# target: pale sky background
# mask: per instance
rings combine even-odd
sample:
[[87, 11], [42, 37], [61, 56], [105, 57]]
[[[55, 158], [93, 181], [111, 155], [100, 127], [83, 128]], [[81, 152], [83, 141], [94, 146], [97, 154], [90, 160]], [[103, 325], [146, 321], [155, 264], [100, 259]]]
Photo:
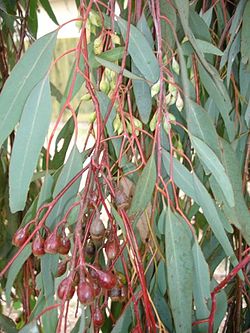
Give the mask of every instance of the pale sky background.
[[[74, 18], [78, 18], [78, 12], [75, 4], [75, 0], [50, 0], [51, 7], [52, 7], [55, 15], [60, 25], [61, 24]], [[38, 13], [38, 38], [56, 29], [58, 27], [54, 23], [49, 17], [42, 7], [40, 5], [40, 13]], [[79, 37], [79, 30], [76, 26], [75, 22], [71, 22], [73, 23], [68, 24], [59, 30], [58, 38], [62, 38]]]

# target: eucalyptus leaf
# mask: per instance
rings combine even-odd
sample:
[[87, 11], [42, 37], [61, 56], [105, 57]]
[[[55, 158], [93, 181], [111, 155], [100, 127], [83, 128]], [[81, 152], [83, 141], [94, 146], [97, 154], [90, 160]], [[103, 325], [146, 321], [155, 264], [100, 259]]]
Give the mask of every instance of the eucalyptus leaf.
[[6, 301], [8, 305], [9, 305], [11, 301], [11, 296], [10, 298], [11, 293], [11, 289], [17, 276], [19, 272], [23, 266], [25, 262], [29, 257], [31, 254], [31, 244], [28, 244], [19, 255], [13, 263], [10, 268], [8, 272], [6, 285], [5, 287], [5, 291]]
[[57, 35], [57, 31], [55, 31], [46, 35], [34, 42], [14, 68], [5, 84], [0, 96], [0, 147], [7, 137], [14, 128], [21, 116], [27, 98], [30, 94], [32, 90], [43, 78], [48, 71], [52, 58], [52, 54], [55, 44]]
[[44, 143], [45, 137], [47, 133], [50, 121], [52, 110], [50, 95], [50, 88], [48, 78], [47, 77], [37, 84], [29, 96], [25, 104], [20, 123], [16, 135], [12, 152], [10, 164], [10, 174], [9, 178], [10, 192], [10, 207], [12, 212], [20, 211], [24, 209], [31, 179], [39, 157], [40, 151]]
[[167, 268], [168, 290], [175, 327], [176, 333], [192, 333], [192, 287], [193, 267], [193, 263], [190, 238], [187, 234], [186, 230], [179, 219], [177, 219], [176, 215], [172, 213], [169, 206], [166, 212], [165, 235], [165, 242], [166, 260]]
[[141, 174], [138, 181], [136, 185], [134, 194], [129, 212], [130, 215], [137, 214], [137, 216], [141, 214], [146, 208], [152, 197], [153, 192], [154, 190], [156, 179], [157, 174], [156, 173], [156, 167], [155, 158], [154, 154], [152, 154]]
[[213, 151], [209, 147], [206, 143], [199, 139], [193, 136], [192, 136], [191, 140], [194, 147], [198, 155], [202, 162], [206, 167], [213, 175], [220, 186], [228, 203], [231, 208], [235, 205], [234, 195], [232, 186], [225, 169]]
[[[141, 32], [136, 27], [131, 24], [130, 27], [129, 40], [128, 51], [135, 65], [145, 78], [149, 82], [155, 83], [159, 80], [160, 70], [159, 65], [155, 56], [147, 40]], [[127, 21], [118, 16], [117, 22], [121, 31], [124, 40], [126, 40], [127, 28]]]

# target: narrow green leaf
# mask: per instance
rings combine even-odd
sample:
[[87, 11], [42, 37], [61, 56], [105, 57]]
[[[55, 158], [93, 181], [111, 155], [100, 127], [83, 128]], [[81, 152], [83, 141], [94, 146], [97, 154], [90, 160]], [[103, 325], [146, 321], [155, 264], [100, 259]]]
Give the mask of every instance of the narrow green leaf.
[[152, 197], [153, 192], [154, 190], [156, 179], [157, 174], [156, 173], [156, 168], [155, 157], [153, 153], [151, 157], [148, 161], [143, 171], [142, 172], [136, 185], [134, 194], [129, 212], [130, 215], [137, 213], [139, 215], [145, 210]]
[[133, 307], [132, 303], [129, 303], [126, 307], [122, 313], [122, 314], [116, 323], [111, 332], [112, 333], [114, 333], [129, 332], [129, 328], [132, 322], [132, 319]]
[[238, 263], [235, 254], [231, 245], [228, 238], [218, 214], [214, 203], [206, 189], [204, 185], [203, 185], [195, 174], [193, 174], [193, 182], [196, 193], [197, 199], [199, 197], [198, 202], [202, 208], [204, 213], [211, 228], [214, 234], [220, 243], [224, 250], [227, 256], [229, 256], [232, 263], [235, 267]]
[[[147, 81], [154, 83], [158, 81], [160, 73], [159, 65], [155, 56], [148, 42], [142, 33], [136, 27], [131, 24], [130, 27], [129, 40], [128, 51], [134, 63], [138, 69], [143, 75]], [[124, 40], [126, 40], [127, 26], [127, 22], [118, 16], [117, 21], [120, 29]]]
[[171, 211], [169, 207], [166, 213], [165, 234], [165, 245], [167, 269], [168, 287], [168, 291], [175, 325], [176, 333], [192, 333], [192, 289], [193, 267], [193, 262], [190, 239], [186, 231], [181, 222]]
[[182, 25], [185, 33], [189, 26], [189, 1], [187, 0], [174, 0], [175, 5], [177, 9], [178, 14], [179, 14]]
[[187, 97], [186, 101], [187, 119], [188, 129], [192, 135], [197, 137], [203, 141], [206, 142], [209, 147], [216, 153], [217, 157], [220, 157], [220, 151], [218, 147], [219, 145], [218, 136], [214, 125], [208, 113], [201, 106], [197, 104], [193, 101]]
[[[99, 57], [100, 58], [107, 61], [114, 62], [119, 60], [122, 59], [122, 58], [124, 54], [124, 47], [116, 47], [112, 49], [107, 51], [100, 54]], [[100, 65], [98, 62], [97, 65], [100, 66]], [[95, 68], [98, 66], [96, 66], [92, 66]]]
[[12, 131], [19, 120], [26, 100], [34, 86], [44, 77], [48, 70], [52, 59], [52, 54], [55, 44], [57, 35], [57, 31], [51, 32], [53, 33], [48, 34], [34, 42], [14, 68], [5, 84], [0, 96], [0, 147], [7, 137]]
[[10, 318], [1, 313], [0, 314], [0, 330], [1, 328], [2, 332], [11, 333], [18, 333], [16, 326], [13, 320]]
[[46, 173], [40, 192], [38, 200], [37, 207], [38, 209], [46, 202], [52, 197], [52, 188], [54, 181], [53, 177], [50, 174]]
[[[222, 82], [222, 80], [218, 81], [219, 80], [215, 81], [216, 75], [213, 77], [202, 67], [204, 66], [198, 65], [201, 81], [210, 96], [214, 101], [218, 108], [224, 121], [229, 139], [231, 141], [233, 140], [235, 136], [235, 132], [234, 125], [233, 121], [230, 119], [229, 114], [232, 108], [230, 99], [227, 91], [224, 86]], [[221, 88], [223, 89], [218, 89], [218, 82], [222, 83], [221, 84]], [[211, 70], [215, 70], [211, 67], [210, 66]]]
[[44, 9], [47, 13], [48, 15], [55, 24], [59, 25], [59, 24], [53, 11], [49, 1], [47, 0], [39, 0]]
[[[237, 261], [234, 252], [230, 243], [227, 236], [222, 223], [219, 216], [214, 202], [207, 191], [205, 187], [194, 173], [192, 174], [175, 158], [172, 159], [174, 173], [173, 174], [174, 181], [179, 188], [185, 193], [197, 202], [203, 210], [203, 212], [215, 236], [223, 248], [225, 252], [231, 259], [233, 265], [237, 265]], [[170, 155], [167, 151], [163, 150], [163, 163], [165, 167], [167, 173], [169, 174], [170, 162]]]
[[[140, 116], [141, 120], [146, 124], [148, 123], [151, 112], [152, 107], [152, 103], [151, 90], [149, 85], [147, 82], [139, 80], [133, 80], [133, 91], [135, 95], [136, 103]], [[137, 28], [143, 33], [150, 45], [152, 49], [154, 44], [152, 37], [151, 31], [150, 31], [144, 14], [143, 13], [140, 19], [137, 24]], [[132, 60], [131, 69], [132, 67], [132, 73], [139, 76], [140, 72]]]
[[250, 60], [250, 38], [249, 34], [250, 28], [250, 19], [249, 21], [250, 13], [250, 4], [249, 0], [246, 4], [243, 15], [242, 31], [241, 36], [241, 54], [242, 58], [241, 61], [245, 64], [249, 64]]
[[[74, 146], [67, 160], [67, 161], [63, 167], [55, 186], [53, 193], [53, 198], [55, 198], [59, 193], [68, 183], [82, 168], [82, 157], [77, 147]], [[59, 200], [53, 209], [50, 215], [47, 220], [48, 227], [53, 228], [57, 222], [61, 219], [66, 212], [69, 207], [74, 200], [79, 188], [81, 177], [79, 177], [76, 181], [65, 193]]]
[[226, 215], [230, 222], [235, 225], [240, 225], [242, 234], [249, 245], [250, 243], [250, 216], [242, 191], [242, 184], [241, 171], [238, 159], [230, 144], [221, 138], [220, 142], [221, 144], [222, 162], [226, 170], [228, 176], [231, 182], [233, 188], [235, 201], [235, 206], [233, 209], [225, 205], [223, 208]]
[[[95, 59], [103, 66], [110, 69], [111, 70], [119, 74], [121, 72], [122, 68], [122, 67], [116, 64], [106, 60], [98, 56], [95, 56]], [[143, 80], [143, 78], [137, 75], [136, 75], [125, 69], [123, 71], [123, 75], [128, 78], [136, 80]]]
[[210, 284], [209, 269], [203, 254], [197, 240], [196, 240], [192, 248], [193, 257], [194, 263], [194, 284], [193, 288], [194, 298], [196, 309], [196, 318], [201, 319], [205, 318], [209, 316], [209, 312], [207, 302], [210, 297]]
[[24, 264], [31, 254], [31, 244], [28, 244], [20, 254], [11, 266], [8, 273], [6, 285], [5, 290], [6, 301], [9, 305], [11, 301], [11, 296], [10, 298], [11, 293], [11, 289], [18, 274], [20, 270]]
[[[137, 80], [133, 80], [133, 90], [135, 95], [136, 103], [140, 116], [141, 119], [144, 124], [147, 124], [149, 120], [152, 108], [152, 103], [151, 90], [149, 84], [146, 82]], [[132, 71], [135, 75], [139, 75], [140, 73], [132, 61]]]
[[10, 164], [10, 175], [9, 179], [10, 191], [10, 207], [12, 212], [20, 211], [24, 209], [31, 179], [38, 160], [40, 151], [43, 145], [48, 129], [50, 121], [52, 109], [50, 95], [50, 88], [47, 76], [45, 79], [38, 83], [32, 91], [25, 104], [24, 109], [16, 135], [12, 152]]
[[[162, 42], [166, 51], [168, 51], [170, 56], [169, 48], [170, 50], [174, 49], [175, 44], [175, 40], [172, 29], [168, 23], [165, 20], [161, 19], [161, 24]], [[160, 0], [159, 2], [161, 15], [167, 17], [170, 22], [171, 22], [175, 30], [176, 28], [177, 21], [176, 12], [172, 5], [168, 2], [164, 0]]]
[[201, 161], [206, 167], [213, 175], [220, 186], [228, 203], [231, 208], [235, 205], [233, 189], [230, 181], [226, 173], [225, 169], [214, 152], [209, 147], [206, 143], [192, 135], [191, 140], [193, 145]]
[[[104, 120], [105, 118], [109, 107], [110, 101], [109, 97], [104, 93], [102, 92], [97, 92], [98, 102], [99, 100], [102, 117]], [[111, 137], [115, 136], [116, 134], [113, 127], [113, 122], [116, 116], [116, 111], [114, 107], [113, 107], [108, 118], [106, 125], [108, 136]], [[122, 140], [120, 138], [111, 140], [114, 147], [115, 153], [117, 157], [119, 157], [121, 145]], [[123, 164], [127, 164], [126, 163], [126, 159], [125, 155], [122, 159], [122, 161], [125, 161]]]
[[206, 54], [212, 54], [220, 56], [224, 55], [223, 54], [223, 52], [218, 48], [214, 45], [213, 44], [203, 40], [197, 39], [196, 40], [197, 44], [201, 51]]
[[36, 322], [32, 322], [28, 324], [23, 327], [19, 332], [20, 333], [39, 333], [39, 329]]

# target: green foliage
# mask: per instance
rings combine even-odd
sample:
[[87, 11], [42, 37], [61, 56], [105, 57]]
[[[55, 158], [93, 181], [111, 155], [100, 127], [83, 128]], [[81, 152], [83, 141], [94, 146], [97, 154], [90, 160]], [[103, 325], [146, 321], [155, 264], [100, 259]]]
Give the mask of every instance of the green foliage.
[[[224, 332], [243, 332], [249, 325], [249, 311], [245, 306], [249, 300], [249, 258], [247, 254], [250, 246], [249, 173], [250, 76], [249, 71], [249, 1], [217, 2], [212, 5], [207, 1], [115, 1], [121, 15], [116, 14], [110, 1], [80, 3], [75, 1], [81, 19], [77, 21], [81, 37], [57, 45], [56, 59], [53, 63], [58, 29], [35, 41], [38, 27], [37, 14], [40, 4], [54, 23], [58, 24], [52, 1], [0, 1], [1, 50], [0, 69], [0, 258], [1, 298], [18, 311], [19, 323], [8, 317], [5, 304], [0, 306], [0, 328], [5, 332], [62, 332], [68, 320], [68, 306], [74, 311], [73, 293], [82, 303], [74, 321], [66, 330], [71, 333], [92, 332], [152, 332], [189, 333], [218, 332], [224, 324]], [[12, 243], [23, 244], [15, 233], [18, 229], [32, 235], [31, 240], [20, 252]], [[82, 282], [90, 289], [90, 301], [81, 301]], [[37, 255], [35, 245], [39, 240], [41, 253]], [[217, 282], [222, 271], [222, 282]]]

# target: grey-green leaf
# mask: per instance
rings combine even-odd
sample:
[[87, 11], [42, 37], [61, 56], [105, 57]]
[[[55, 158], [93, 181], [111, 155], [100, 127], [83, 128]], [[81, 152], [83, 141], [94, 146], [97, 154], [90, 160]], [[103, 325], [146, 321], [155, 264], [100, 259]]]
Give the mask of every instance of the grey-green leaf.
[[[98, 56], [95, 57], [95, 58], [99, 64], [100, 63], [103, 66], [110, 69], [111, 70], [119, 74], [122, 70], [122, 67], [112, 62], [106, 60]], [[136, 75], [132, 73], [126, 69], [123, 70], [123, 75], [128, 78], [136, 80], [143, 80], [143, 78], [138, 75]]]
[[195, 305], [196, 307], [196, 315], [197, 319], [201, 319], [205, 318], [209, 316], [209, 312], [207, 302], [210, 297], [210, 284], [209, 271], [208, 266], [197, 240], [196, 240], [192, 247], [192, 251], [194, 263], [194, 289], [193, 287]]
[[166, 212], [165, 235], [165, 245], [167, 269], [168, 291], [175, 325], [176, 333], [192, 333], [192, 290], [193, 268], [193, 262], [190, 238], [187, 234], [187, 229], [182, 224], [182, 223], [172, 211], [169, 206]]
[[240, 225], [242, 234], [249, 245], [250, 243], [250, 215], [242, 193], [242, 186], [241, 171], [240, 167], [239, 162], [235, 153], [229, 143], [222, 139], [220, 141], [221, 145], [222, 161], [233, 188], [235, 201], [235, 206], [233, 209], [225, 205], [224, 210], [227, 217], [231, 223]]
[[[146, 82], [137, 80], [133, 80], [133, 90], [135, 95], [136, 105], [137, 105], [140, 116], [141, 119], [144, 124], [147, 124], [151, 113], [152, 105], [151, 90], [149, 84]], [[138, 75], [140, 74], [138, 69], [136, 67], [132, 61], [132, 70], [133, 74]]]
[[220, 186], [229, 205], [229, 206], [233, 207], [235, 205], [233, 189], [230, 181], [226, 173], [225, 169], [216, 155], [208, 145], [204, 142], [198, 138], [194, 136], [191, 137], [192, 143], [201, 161], [212, 174], [213, 175]]
[[243, 15], [242, 31], [241, 36], [241, 48], [242, 62], [245, 64], [250, 62], [250, 37], [249, 33], [250, 29], [250, 19], [249, 21], [250, 13], [250, 4], [249, 0], [246, 4]]
[[12, 131], [19, 120], [26, 100], [34, 86], [44, 77], [48, 70], [52, 59], [52, 54], [56, 41], [57, 31], [54, 31], [37, 40], [27, 51], [14, 68], [5, 84], [0, 97], [0, 147], [7, 137]]
[[148, 161], [141, 175], [140, 176], [135, 188], [135, 192], [132, 201], [131, 206], [129, 210], [129, 214], [131, 215], [136, 213], [139, 215], [145, 210], [152, 197], [153, 192], [154, 190], [156, 179], [157, 174], [156, 173], [156, 168], [155, 157], [153, 153], [151, 157]]
[[2, 332], [9, 333], [18, 333], [16, 326], [13, 320], [5, 315], [1, 313], [0, 314], [0, 330], [1, 328]]
[[45, 137], [47, 133], [50, 121], [52, 110], [48, 77], [47, 77], [36, 85], [29, 96], [25, 105], [15, 139], [10, 162], [10, 175], [9, 179], [10, 191], [10, 208], [13, 213], [24, 209], [31, 179], [39, 157], [40, 151], [44, 143]]
[[[81, 154], [76, 146], [74, 146], [67, 160], [67, 161], [63, 167], [55, 186], [53, 193], [53, 198], [55, 198], [60, 192], [68, 183], [82, 168], [82, 163], [83, 163]], [[81, 177], [79, 177], [69, 189], [65, 193], [59, 200], [53, 209], [50, 215], [47, 220], [47, 225], [53, 228], [55, 225], [62, 217], [66, 212], [70, 205], [74, 200], [79, 188]]]
[[196, 40], [197, 44], [201, 51], [206, 54], [212, 54], [220, 56], [224, 55], [223, 54], [223, 52], [218, 48], [214, 45], [213, 44], [203, 40], [197, 39]]
[[[131, 24], [130, 27], [129, 40], [128, 51], [132, 59], [136, 66], [146, 79], [150, 82], [154, 83], [158, 81], [160, 73], [160, 70], [158, 62], [147, 40], [141, 32], [136, 27]], [[119, 17], [118, 16], [117, 21], [120, 29], [124, 40], [126, 40], [127, 28], [127, 21]]]
[[[231, 256], [231, 262], [236, 266], [237, 262], [234, 252], [230, 243], [227, 236], [222, 223], [220, 219], [214, 202], [207, 191], [205, 187], [194, 173], [192, 174], [176, 159], [174, 157], [172, 161], [174, 173], [173, 172], [174, 181], [179, 188], [185, 193], [196, 201], [200, 206], [203, 210], [205, 216], [215, 236], [218, 240], [223, 248], [227, 256]], [[163, 150], [163, 163], [165, 167], [167, 173], [169, 174], [170, 162], [170, 155], [167, 151]]]
[[10, 304], [11, 300], [11, 296], [10, 298], [11, 293], [11, 289], [18, 274], [20, 270], [24, 264], [31, 254], [31, 244], [28, 244], [23, 250], [11, 266], [8, 273], [6, 286], [5, 289], [5, 293], [7, 304]]

